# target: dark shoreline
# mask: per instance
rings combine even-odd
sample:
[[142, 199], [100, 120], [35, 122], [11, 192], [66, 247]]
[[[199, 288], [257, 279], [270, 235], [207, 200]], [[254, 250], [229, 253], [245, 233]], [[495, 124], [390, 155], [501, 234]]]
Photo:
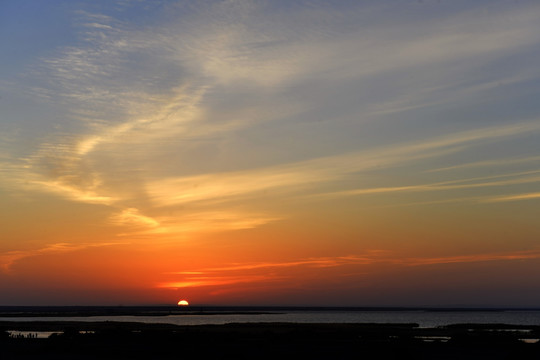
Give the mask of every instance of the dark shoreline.
[[492, 308], [424, 307], [321, 307], [277, 306], [191, 306], [184, 307], [160, 305], [162, 306], [0, 306], [0, 317], [64, 317], [115, 316], [157, 316], [180, 315], [221, 315], [225, 314], [234, 315], [248, 314], [249, 315], [281, 313], [299, 311], [321, 312], [326, 311], [344, 312], [353, 311], [375, 312], [380, 311], [390, 312], [394, 311], [399, 312], [407, 311], [416, 312], [489, 312], [524, 311], [539, 311], [539, 308]]
[[[493, 324], [463, 324], [432, 328], [421, 328], [416, 324], [316, 324], [294, 323], [240, 323], [220, 325], [183, 325], [131, 323], [109, 321], [103, 322], [45, 321], [32, 322], [0, 321], [0, 358], [7, 360], [18, 359], [175, 359], [190, 357], [220, 359], [276, 359], [348, 359], [352, 358], [403, 359], [516, 359], [540, 358], [540, 343], [526, 343], [540, 338], [540, 326]], [[18, 337], [9, 337], [8, 331], [55, 331], [61, 333], [45, 339]]]

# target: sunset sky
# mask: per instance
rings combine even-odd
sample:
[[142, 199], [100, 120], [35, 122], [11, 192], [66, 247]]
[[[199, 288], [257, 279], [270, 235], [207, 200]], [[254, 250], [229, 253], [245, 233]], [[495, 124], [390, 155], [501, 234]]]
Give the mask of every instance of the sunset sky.
[[540, 20], [540, 1], [401, 0], [364, 1], [284, 0], [158, 1], [1, 0], [0, 11], [0, 305], [105, 305], [176, 304], [180, 298], [201, 305], [449, 306], [540, 306]]

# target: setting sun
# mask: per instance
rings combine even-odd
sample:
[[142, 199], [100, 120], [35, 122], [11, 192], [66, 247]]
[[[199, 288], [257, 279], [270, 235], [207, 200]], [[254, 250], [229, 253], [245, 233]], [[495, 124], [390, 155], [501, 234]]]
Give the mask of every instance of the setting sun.
[[540, 91], [540, 1], [342, 1], [320, 0], [274, 1], [246, 0], [86, 1], [0, 0], [0, 306], [139, 306], [167, 304], [179, 313], [190, 313], [206, 306], [393, 306], [540, 307], [540, 271], [540, 102], [536, 96]]

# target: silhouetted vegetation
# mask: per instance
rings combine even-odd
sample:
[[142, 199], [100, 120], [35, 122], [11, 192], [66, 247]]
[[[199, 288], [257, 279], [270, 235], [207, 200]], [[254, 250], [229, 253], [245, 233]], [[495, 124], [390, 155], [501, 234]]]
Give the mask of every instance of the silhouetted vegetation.
[[[455, 325], [437, 328], [420, 328], [415, 324], [308, 324], [274, 323], [184, 326], [155, 324], [104, 322], [0, 322], [0, 358], [5, 360], [18, 359], [170, 359], [191, 358], [234, 359], [298, 359], [346, 359], [357, 358], [398, 359], [503, 359], [540, 358], [540, 343], [525, 343], [526, 339], [532, 340], [540, 338], [540, 328], [536, 326], [484, 325]], [[37, 331], [61, 331], [47, 338], [10, 337], [6, 330]]]

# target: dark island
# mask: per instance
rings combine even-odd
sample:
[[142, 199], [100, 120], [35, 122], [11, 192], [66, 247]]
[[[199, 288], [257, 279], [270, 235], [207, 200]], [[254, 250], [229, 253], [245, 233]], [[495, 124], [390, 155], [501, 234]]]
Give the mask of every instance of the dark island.
[[[187, 326], [118, 322], [76, 322], [42, 321], [33, 322], [1, 321], [0, 326], [0, 359], [154, 359], [330, 359], [540, 359], [540, 326], [466, 324], [422, 329], [415, 324], [307, 324], [285, 323], [253, 323]], [[44, 331], [56, 332], [47, 338], [38, 338], [31, 333]]]

